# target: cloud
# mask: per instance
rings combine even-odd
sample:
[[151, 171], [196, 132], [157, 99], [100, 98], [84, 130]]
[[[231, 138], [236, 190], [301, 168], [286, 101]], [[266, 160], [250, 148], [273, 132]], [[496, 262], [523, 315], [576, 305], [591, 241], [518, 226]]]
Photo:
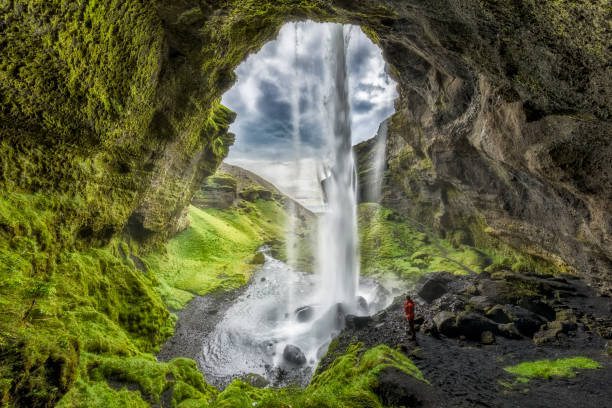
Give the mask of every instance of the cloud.
[[[237, 82], [223, 97], [223, 103], [239, 115], [230, 130], [236, 134], [235, 146], [231, 147], [228, 162], [238, 164], [257, 160], [257, 169], [268, 168], [264, 163], [282, 163], [295, 159], [293, 119], [294, 111], [299, 110], [299, 158], [306, 160], [319, 160], [325, 157], [328, 146], [325, 97], [329, 89], [329, 82], [326, 62], [329, 45], [329, 25], [311, 22], [287, 23], [282, 27], [277, 38], [267, 44], [257, 53], [250, 56], [236, 70]], [[394, 82], [387, 76], [381, 50], [370, 41], [358, 27], [353, 27], [348, 30], [350, 38], [347, 57], [349, 72], [352, 135], [354, 144], [374, 136], [381, 121], [393, 113], [393, 102], [397, 96]], [[275, 164], [272, 168], [278, 171], [281, 167]]]

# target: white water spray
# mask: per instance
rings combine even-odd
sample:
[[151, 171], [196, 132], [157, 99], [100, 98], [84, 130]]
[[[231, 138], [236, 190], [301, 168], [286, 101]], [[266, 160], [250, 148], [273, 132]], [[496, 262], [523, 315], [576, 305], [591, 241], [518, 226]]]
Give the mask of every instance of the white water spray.
[[386, 144], [388, 129], [388, 119], [381, 123], [375, 138], [373, 172], [374, 179], [372, 181], [370, 195], [372, 202], [379, 202], [381, 195], [386, 163]]
[[[326, 200], [325, 211], [319, 218], [318, 250], [316, 256], [316, 274], [312, 275], [298, 271], [297, 234], [299, 230], [298, 206], [289, 199], [287, 210], [289, 214], [286, 233], [287, 264], [266, 255], [266, 261], [244, 293], [225, 314], [213, 331], [205, 338], [198, 362], [208, 381], [223, 387], [238, 374], [258, 373], [279, 385], [278, 372], [288, 377], [285, 381], [306, 384], [332, 339], [344, 325], [344, 315], [372, 313], [386, 306], [386, 295], [379, 297], [377, 290], [381, 286], [371, 280], [359, 286], [359, 263], [357, 216], [357, 176], [352, 146], [347, 61], [348, 36], [341, 24], [326, 26], [328, 45], [324, 66], [325, 78], [322, 84], [319, 77], [302, 78], [296, 71], [291, 91], [286, 98], [291, 108], [291, 132], [294, 166], [288, 176], [298, 181], [303, 172], [300, 163], [309, 146], [301, 142], [306, 135], [300, 135], [300, 122], [308, 123], [312, 118], [304, 116], [300, 109], [300, 101], [307, 106], [321, 107], [311, 116], [318, 116], [318, 121], [323, 124], [325, 169], [322, 175]], [[295, 48], [294, 56], [296, 65], [300, 49], [298, 24], [294, 24]], [[366, 302], [357, 302], [358, 289]], [[292, 356], [287, 357], [287, 350], [299, 351]]]
[[331, 128], [327, 135], [331, 162], [327, 176], [324, 182], [324, 189], [327, 202], [327, 209], [319, 225], [319, 243], [318, 264], [321, 277], [321, 298], [320, 303], [328, 308], [340, 302], [351, 310], [355, 307], [359, 276], [358, 245], [356, 207], [357, 203], [356, 190], [357, 182], [351, 139], [350, 112], [346, 58], [347, 43], [342, 25], [332, 25], [331, 30], [331, 39], [330, 56], [328, 60], [330, 75], [330, 92], [327, 103], [328, 122]]

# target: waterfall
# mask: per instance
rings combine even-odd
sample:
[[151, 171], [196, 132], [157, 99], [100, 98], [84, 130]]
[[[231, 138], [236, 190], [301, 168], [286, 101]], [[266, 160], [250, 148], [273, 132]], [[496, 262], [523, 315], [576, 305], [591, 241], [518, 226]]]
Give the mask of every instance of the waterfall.
[[379, 202], [381, 196], [384, 174], [386, 163], [386, 142], [388, 130], [388, 119], [381, 123], [376, 136], [374, 149], [373, 178], [370, 194], [371, 201], [375, 202]]
[[[301, 119], [300, 114], [300, 80], [298, 68], [299, 44], [299, 23], [294, 24], [294, 85], [291, 90], [291, 130], [294, 165], [292, 171], [292, 176], [294, 180], [299, 180], [301, 175], [300, 163], [301, 155], [300, 124]], [[292, 268], [296, 269], [298, 256], [297, 249], [298, 217], [296, 204], [293, 200], [289, 200], [286, 204], [286, 209], [288, 215], [286, 233], [286, 254], [287, 264]], [[296, 300], [293, 294], [294, 292], [293, 281], [289, 281], [289, 294], [287, 307], [290, 314], [296, 307]], [[294, 194], [299, 195], [298, 189], [296, 189]]]
[[321, 278], [321, 305], [329, 307], [341, 303], [351, 309], [355, 307], [359, 274], [357, 223], [356, 209], [357, 199], [356, 195], [357, 189], [355, 164], [352, 149], [347, 64], [347, 42], [342, 25], [334, 24], [331, 28], [331, 38], [330, 55], [328, 59], [329, 68], [329, 94], [327, 100], [327, 108], [329, 129], [327, 136], [331, 162], [328, 167], [327, 176], [323, 184], [328, 209], [321, 218], [319, 226], [319, 240], [318, 265]]

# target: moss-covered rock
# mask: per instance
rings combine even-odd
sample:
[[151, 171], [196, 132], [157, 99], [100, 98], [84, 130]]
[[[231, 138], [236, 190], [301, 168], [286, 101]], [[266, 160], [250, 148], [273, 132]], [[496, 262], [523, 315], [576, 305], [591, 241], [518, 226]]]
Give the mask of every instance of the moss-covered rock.
[[[460, 4], [449, 0], [410, 1], [234, 0], [225, 2], [177, 1], [67, 1], [23, 0], [0, 3], [0, 227], [0, 343], [9, 356], [23, 355], [23, 365], [2, 363], [2, 402], [17, 406], [51, 406], [71, 385], [76, 347], [29, 347], [47, 337], [72, 343], [73, 337], [92, 352], [139, 354], [154, 350], [170, 331], [172, 320], [154, 289], [156, 277], [138, 268], [130, 256], [158, 246], [183, 227], [177, 224], [205, 176], [213, 174], [234, 138], [226, 132], [234, 114], [220, 105], [220, 96], [234, 82], [233, 68], [277, 33], [283, 21], [309, 19], [357, 23], [381, 48], [399, 85], [398, 112], [390, 125], [389, 176], [396, 188], [383, 200], [386, 206], [444, 232], [466, 231], [454, 243], [498, 242], [567, 270], [580, 272], [605, 289], [610, 282], [610, 171], [611, 96], [609, 8], [606, 1], [467, 1]], [[82, 394], [91, 399], [98, 395], [132, 404], [134, 394], [109, 394], [101, 383]], [[197, 401], [198, 394], [187, 385], [176, 388]], [[130, 245], [127, 252], [117, 241], [123, 232]], [[412, 261], [428, 262], [427, 255]], [[63, 374], [50, 376], [57, 367]]]

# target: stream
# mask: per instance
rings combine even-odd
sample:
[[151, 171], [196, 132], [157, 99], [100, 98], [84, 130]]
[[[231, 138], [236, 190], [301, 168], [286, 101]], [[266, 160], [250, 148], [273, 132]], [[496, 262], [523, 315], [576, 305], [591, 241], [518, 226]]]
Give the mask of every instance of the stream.
[[[315, 370], [320, 359], [324, 356], [331, 341], [343, 326], [345, 312], [340, 305], [325, 310], [314, 302], [319, 298], [316, 282], [318, 276], [294, 270], [286, 264], [266, 254], [266, 260], [262, 268], [256, 271], [250, 283], [221, 316], [213, 330], [201, 338], [201, 349], [195, 358], [208, 383], [224, 389], [232, 380], [251, 374], [258, 374], [274, 385], [282, 386], [291, 383], [303, 386], [307, 385]], [[357, 302], [360, 306], [353, 314], [360, 315], [372, 314], [391, 303], [392, 297], [385, 287], [369, 278], [360, 281]], [[301, 305], [291, 312], [287, 311], [287, 306], [299, 298]]]

